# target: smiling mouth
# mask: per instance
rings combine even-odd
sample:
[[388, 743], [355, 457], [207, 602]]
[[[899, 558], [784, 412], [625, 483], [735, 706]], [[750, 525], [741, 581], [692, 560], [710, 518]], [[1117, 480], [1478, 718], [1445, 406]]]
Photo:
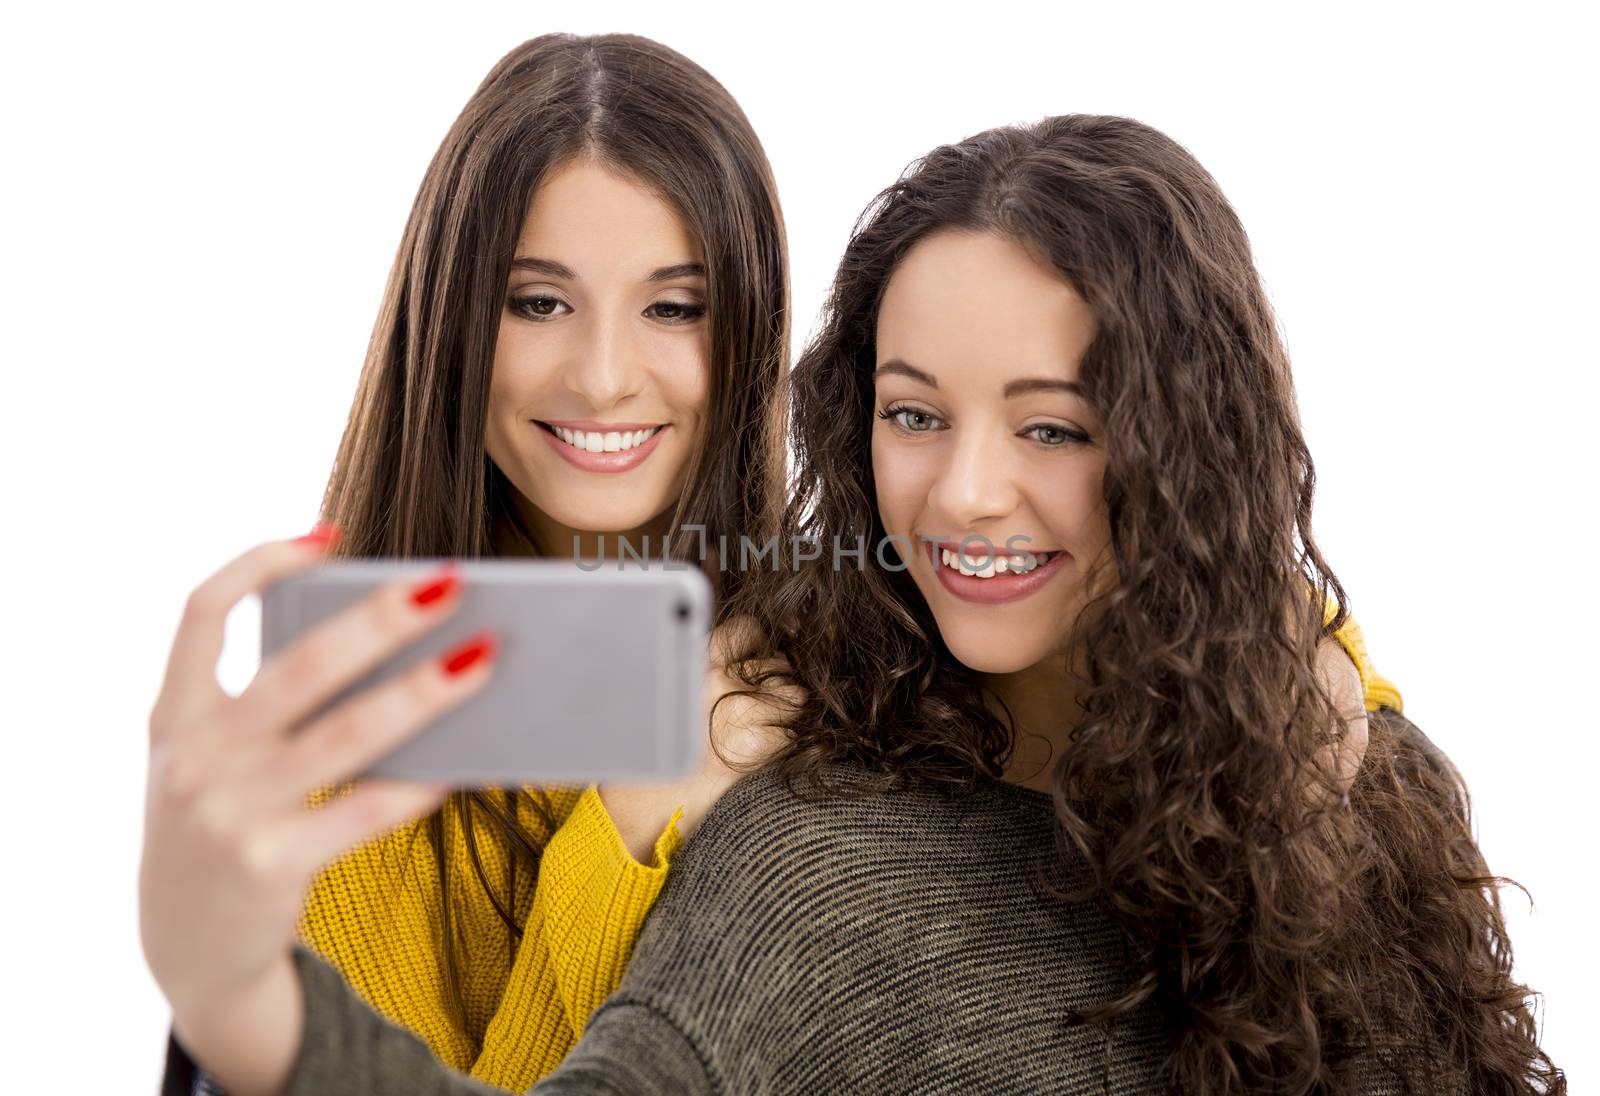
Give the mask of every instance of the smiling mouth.
[[637, 429], [614, 431], [577, 430], [536, 420], [538, 425], [566, 444], [578, 450], [593, 453], [606, 453], [625, 452], [645, 444], [656, 434], [665, 428], [666, 424]]
[[964, 555], [958, 550], [943, 544], [934, 545], [938, 560], [942, 566], [965, 576], [983, 579], [991, 579], [1003, 575], [1022, 575], [1032, 572], [1060, 554], [1060, 550], [1022, 554], [995, 553], [978, 556], [968, 553]]

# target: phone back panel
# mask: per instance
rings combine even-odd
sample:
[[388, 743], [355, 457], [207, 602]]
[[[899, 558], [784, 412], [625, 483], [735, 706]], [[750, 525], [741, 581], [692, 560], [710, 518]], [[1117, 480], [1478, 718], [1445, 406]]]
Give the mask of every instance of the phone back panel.
[[[700, 707], [710, 619], [710, 585], [698, 570], [606, 562], [589, 572], [570, 561], [479, 559], [458, 561], [463, 579], [462, 602], [449, 619], [333, 698], [312, 719], [349, 697], [486, 629], [497, 633], [501, 646], [491, 682], [369, 769], [369, 775], [455, 782], [460, 785], [581, 784], [607, 779], [666, 779], [684, 775], [699, 762], [708, 745]], [[443, 560], [436, 559], [338, 561], [284, 579], [266, 589], [262, 607], [262, 658], [269, 657], [300, 633], [396, 577], [423, 577]]]

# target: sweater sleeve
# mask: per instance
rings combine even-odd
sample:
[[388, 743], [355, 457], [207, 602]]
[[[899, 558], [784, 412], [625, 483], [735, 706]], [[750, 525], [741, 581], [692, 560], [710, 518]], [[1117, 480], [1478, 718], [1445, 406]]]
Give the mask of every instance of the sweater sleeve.
[[[1397, 712], [1403, 711], [1401, 694], [1397, 687], [1378, 672], [1371, 662], [1360, 627], [1353, 615], [1349, 614], [1341, 627], [1334, 632], [1334, 637], [1341, 645], [1357, 668], [1361, 680], [1365, 707], [1369, 712], [1388, 707]], [[1324, 622], [1331, 622], [1337, 614], [1338, 604], [1330, 593], [1327, 601]]]
[[[354, 992], [340, 972], [303, 945], [295, 946], [294, 960], [304, 999], [304, 1030], [284, 1096], [322, 1096], [336, 1092], [346, 1096], [492, 1096], [503, 1091], [448, 1068], [415, 1034], [384, 1019]], [[701, 1059], [682, 1032], [654, 1010], [636, 1004], [608, 1009], [560, 1069], [531, 1090], [538, 1094], [609, 1094], [627, 1096], [643, 1091], [674, 1096], [714, 1092]], [[162, 1096], [190, 1096], [197, 1078], [205, 1075], [169, 1032], [167, 1060], [161, 1088]]]
[[613, 1004], [596, 1014], [585, 1035], [556, 1071], [531, 1089], [532, 1096], [632, 1096], [648, 1092], [657, 1096], [707, 1096], [722, 1090], [713, 1080], [704, 1059], [678, 1026], [654, 1009], [636, 1002]]
[[590, 785], [544, 850], [526, 931], [498, 1009], [485, 1034], [483, 1049], [472, 1073], [512, 1091], [522, 1091], [556, 1067], [584, 1031], [591, 1013], [619, 984], [641, 928], [666, 879], [669, 860], [682, 841], [677, 825], [682, 811], [675, 812], [655, 844], [651, 865], [643, 865], [632, 857], [594, 787]]
[[[295, 965], [305, 1003], [303, 1036], [283, 1096], [322, 1096], [334, 1092], [349, 1096], [490, 1096], [500, 1091], [447, 1068], [413, 1032], [397, 1026], [378, 1014], [354, 992], [340, 971], [301, 943], [294, 948]], [[161, 1088], [162, 1096], [189, 1096], [198, 1079], [211, 1082], [169, 1031], [166, 1066]]]

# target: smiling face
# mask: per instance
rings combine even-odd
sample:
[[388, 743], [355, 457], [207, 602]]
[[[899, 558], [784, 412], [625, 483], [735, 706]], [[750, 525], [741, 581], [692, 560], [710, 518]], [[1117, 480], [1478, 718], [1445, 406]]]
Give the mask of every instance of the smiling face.
[[519, 515], [551, 554], [570, 553], [573, 533], [627, 532], [660, 525], [682, 492], [691, 456], [702, 442], [709, 388], [710, 354], [706, 280], [701, 249], [672, 206], [652, 190], [610, 168], [580, 157], [547, 173], [532, 197], [518, 240], [497, 337], [488, 408], [486, 446], [490, 458], [517, 489]]
[[[1101, 490], [1106, 460], [1095, 409], [1075, 388], [1080, 362], [1095, 333], [1092, 309], [1055, 271], [1012, 241], [996, 235], [945, 230], [920, 241], [901, 261], [886, 289], [877, 318], [873, 464], [879, 512], [886, 531], [910, 541], [896, 543], [951, 652], [965, 665], [985, 673], [1010, 673], [1031, 667], [1064, 648], [1078, 611], [1088, 599], [1087, 568], [1109, 548], [1109, 525]], [[955, 552], [965, 537], [965, 561]]]

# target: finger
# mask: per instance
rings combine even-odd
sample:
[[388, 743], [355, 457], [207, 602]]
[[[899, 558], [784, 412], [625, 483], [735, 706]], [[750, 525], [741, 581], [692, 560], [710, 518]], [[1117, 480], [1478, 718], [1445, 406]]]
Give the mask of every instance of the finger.
[[300, 804], [316, 788], [358, 776], [422, 729], [487, 685], [497, 651], [497, 640], [490, 634], [479, 634], [438, 657], [409, 668], [405, 673], [352, 697], [290, 736], [260, 769], [255, 788], [276, 807]]
[[287, 848], [296, 850], [297, 868], [303, 876], [310, 877], [330, 861], [365, 841], [381, 836], [414, 819], [429, 814], [443, 803], [451, 789], [449, 785], [404, 781], [373, 779], [360, 781], [351, 791], [314, 810], [300, 810], [285, 819], [275, 833]]
[[338, 538], [331, 526], [319, 526], [312, 536], [261, 543], [232, 560], [204, 580], [188, 597], [170, 650], [161, 686], [152, 709], [151, 732], [153, 741], [167, 737], [175, 726], [187, 725], [193, 712], [213, 706], [226, 697], [216, 679], [215, 669], [223, 647], [225, 622], [230, 611], [246, 594], [258, 593], [275, 581], [324, 562], [326, 549]]
[[1339, 785], [1345, 793], [1352, 787], [1359, 773], [1369, 741], [1369, 730], [1367, 717], [1364, 708], [1358, 715], [1348, 718], [1346, 734], [1339, 746], [1337, 757], [1337, 769]]
[[1325, 639], [1319, 644], [1316, 669], [1319, 680], [1332, 704], [1339, 723], [1328, 729], [1330, 741], [1317, 752], [1317, 769], [1326, 775], [1335, 796], [1348, 791], [1358, 775], [1368, 743], [1368, 730], [1360, 672], [1340, 644], [1331, 639]]
[[461, 602], [459, 565], [451, 559], [442, 564], [387, 583], [363, 597], [359, 602], [321, 621], [264, 661], [253, 680], [237, 697], [232, 717], [243, 737], [285, 736], [351, 683], [448, 618]]

